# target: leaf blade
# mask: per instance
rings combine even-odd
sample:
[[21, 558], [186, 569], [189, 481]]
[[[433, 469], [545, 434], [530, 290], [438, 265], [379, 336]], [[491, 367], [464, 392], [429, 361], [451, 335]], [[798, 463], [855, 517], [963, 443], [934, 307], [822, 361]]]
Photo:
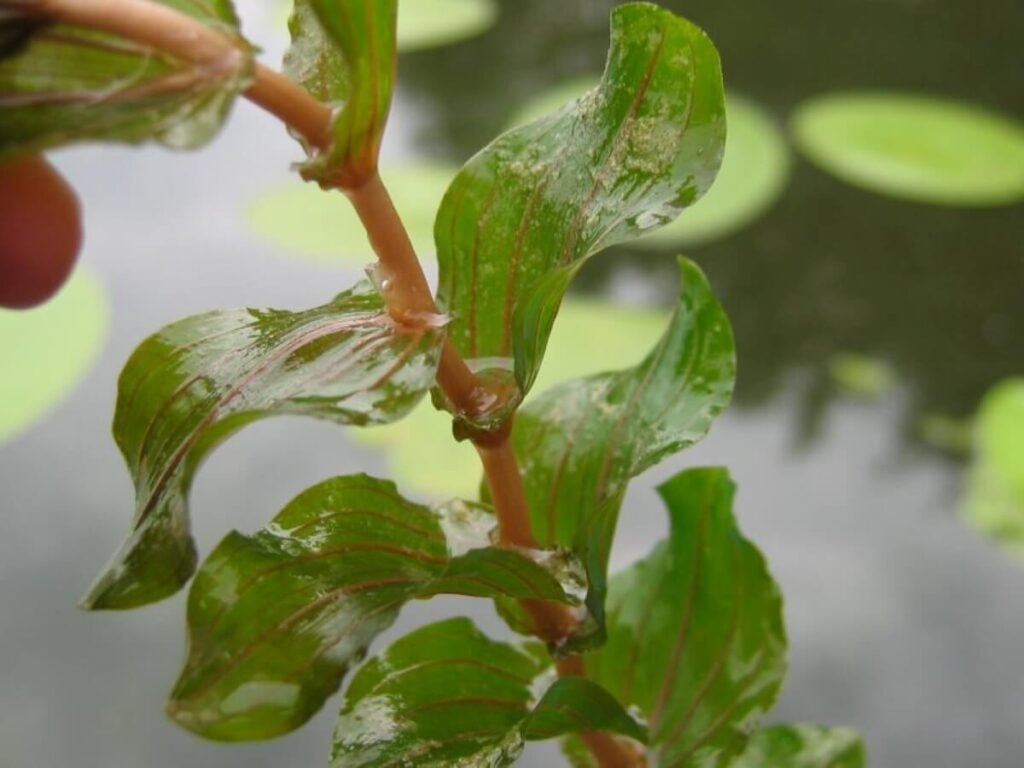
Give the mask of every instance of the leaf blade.
[[200, 66], [119, 36], [66, 24], [34, 23], [21, 3], [0, 3], [0, 9], [12, 15], [0, 17], [0, 40], [3, 44], [0, 67], [0, 157], [51, 148], [72, 142], [96, 140], [138, 143], [152, 139], [173, 148], [194, 149], [207, 143], [219, 130], [236, 95], [250, 85], [252, 72], [252, 50], [238, 32], [238, 19], [229, 0], [214, 0], [202, 4], [173, 0], [155, 0], [220, 31], [234, 44], [235, 55], [215, 65]]
[[227, 536], [201, 567], [189, 595], [189, 655], [170, 700], [169, 711], [178, 723], [207, 738], [231, 741], [268, 738], [290, 731], [307, 720], [337, 688], [350, 665], [361, 659], [367, 645], [394, 621], [403, 603], [440, 594], [539, 599], [567, 603], [573, 600], [554, 573], [526, 552], [500, 549], [489, 545], [494, 516], [486, 510], [455, 502], [434, 510], [402, 498], [393, 483], [362, 475], [336, 477], [308, 489], [287, 505], [267, 527], [248, 537], [236, 532]]
[[87, 609], [128, 608], [152, 602], [173, 593], [192, 575], [196, 557], [189, 531], [187, 497], [193, 475], [210, 450], [246, 424], [266, 416], [282, 414], [308, 415], [345, 424], [387, 423], [407, 413], [433, 383], [444, 329], [403, 329], [391, 320], [378, 293], [365, 281], [322, 307], [302, 312], [244, 310], [206, 313], [171, 324], [145, 341], [132, 356], [122, 373], [114, 422], [115, 437], [136, 486], [136, 513], [129, 536], [82, 602]]
[[536, 690], [547, 682], [551, 661], [537, 644], [515, 645], [493, 641], [478, 631], [467, 618], [454, 618], [423, 627], [398, 640], [358, 671], [349, 687], [336, 728], [331, 768], [347, 768], [399, 764], [419, 767], [487, 765], [496, 768], [514, 763], [526, 739], [547, 739], [575, 730], [619, 730], [643, 737], [643, 730], [599, 685], [580, 679], [558, 679], [536, 703]]
[[728, 320], [698, 267], [682, 259], [680, 300], [664, 335], [646, 359], [633, 368], [567, 382], [543, 393], [520, 411], [513, 434], [513, 444], [522, 464], [532, 530], [542, 546], [558, 545], [573, 548], [587, 563], [591, 589], [587, 604], [596, 625], [583, 629], [599, 638], [607, 557], [622, 498], [630, 479], [658, 462], [701, 439], [731, 398], [735, 373], [734, 343]]
[[[755, 724], [777, 696], [785, 671], [785, 639], [779, 591], [756, 548], [739, 534], [731, 509], [733, 485], [722, 469], [694, 469], [679, 474], [659, 488], [672, 520], [669, 539], [659, 544], [647, 558], [613, 578], [609, 595], [607, 644], [585, 658], [586, 673], [625, 703], [638, 705], [650, 722], [651, 742], [663, 766], [703, 766], [708, 759], [726, 760], [742, 751]], [[686, 584], [682, 600], [665, 584]]]
[[396, 38], [397, 0], [296, 0], [289, 24], [293, 42], [285, 57], [285, 71], [321, 100], [334, 107], [336, 112], [331, 129], [331, 147], [321, 152], [306, 147], [311, 158], [300, 168], [305, 179], [318, 181], [323, 186], [358, 187], [376, 173], [381, 138], [387, 121], [394, 85], [397, 57]]
[[440, 267], [439, 300], [453, 314], [452, 339], [468, 358], [503, 358], [515, 355], [516, 376], [523, 394], [531, 387], [559, 302], [572, 275], [587, 258], [599, 250], [667, 222], [700, 196], [715, 176], [724, 144], [724, 105], [717, 53], [702, 31], [670, 13], [643, 2], [619, 6], [612, 12], [612, 45], [602, 85], [549, 117], [505, 133], [466, 165], [443, 199], [435, 227]]

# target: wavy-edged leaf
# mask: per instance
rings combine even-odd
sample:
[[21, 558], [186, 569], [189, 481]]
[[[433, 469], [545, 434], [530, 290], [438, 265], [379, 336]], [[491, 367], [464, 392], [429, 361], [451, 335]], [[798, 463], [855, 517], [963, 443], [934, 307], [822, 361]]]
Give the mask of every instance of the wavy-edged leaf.
[[396, 69], [396, 34], [397, 0], [296, 0], [289, 24], [292, 43], [285, 57], [285, 71], [319, 99], [335, 108], [330, 149], [323, 152], [310, 151], [310, 160], [300, 168], [304, 177], [327, 186], [352, 188], [360, 185], [376, 172], [380, 144], [390, 108]]
[[638, 706], [649, 722], [651, 751], [661, 768], [691, 768], [729, 765], [729, 760], [742, 752], [761, 715], [771, 706], [782, 684], [786, 666], [781, 597], [760, 553], [738, 531], [731, 509], [734, 487], [724, 469], [711, 468], [683, 471], [658, 489], [670, 513], [671, 528], [668, 540], [661, 542], [646, 558], [612, 579], [609, 592], [607, 644], [584, 658], [587, 676], [603, 686], [625, 704]]
[[521, 461], [533, 532], [543, 546], [559, 545], [575, 549], [586, 558], [592, 593], [587, 600], [592, 616], [600, 625], [607, 558], [622, 496], [630, 479], [656, 463], [701, 439], [731, 398], [735, 374], [735, 352], [729, 321], [698, 267], [689, 261], [680, 260], [681, 286], [680, 301], [663, 337], [643, 362], [633, 368], [567, 382], [541, 394], [518, 414], [513, 435], [514, 447]]
[[193, 573], [196, 555], [189, 531], [187, 498], [193, 474], [209, 451], [244, 425], [266, 416], [283, 414], [308, 415], [354, 425], [387, 423], [406, 414], [434, 382], [443, 328], [411, 329], [394, 324], [377, 292], [365, 281], [323, 306], [303, 312], [256, 310], [216, 311], [188, 318], [162, 329], [139, 346], [121, 373], [113, 432], [136, 486], [136, 514], [128, 537], [82, 603], [88, 608], [129, 608], [158, 600], [178, 590]]
[[745, 751], [740, 758], [731, 764], [731, 768], [867, 768], [866, 753], [862, 739], [856, 731], [848, 728], [828, 727], [804, 724], [774, 726], [759, 731], [752, 736]]
[[627, 736], [646, 744], [648, 737], [647, 729], [635, 720], [607, 690], [593, 681], [586, 678], [573, 676], [557, 679], [545, 692], [541, 700], [528, 717], [522, 729], [523, 736], [528, 740], [542, 740], [580, 731], [606, 731]]
[[238, 20], [229, 0], [153, 0], [216, 28], [235, 44], [233, 54], [214, 64], [198, 65], [116, 35], [65, 24], [46, 24], [33, 15], [34, 0], [0, 0], [0, 156], [44, 149], [77, 141], [107, 140], [137, 143], [151, 139], [175, 148], [195, 148], [209, 141], [218, 131], [236, 95], [249, 85], [253, 63], [250, 46], [238, 35]]
[[578, 583], [564, 578], [564, 568], [555, 572], [533, 553], [492, 547], [489, 534], [496, 522], [490, 510], [455, 501], [435, 510], [404, 499], [391, 482], [360, 475], [334, 478], [312, 487], [290, 502], [268, 526], [249, 537], [235, 531], [226, 537], [200, 568], [189, 594], [189, 654], [167, 709], [178, 723], [210, 739], [231, 740], [266, 739], [294, 729], [307, 720], [337, 688], [349, 665], [361, 660], [369, 643], [393, 622], [405, 602], [442, 593], [489, 597], [503, 595], [568, 603], [577, 600]]
[[[757, 219], [774, 203], [786, 186], [790, 168], [789, 150], [784, 137], [770, 114], [752, 100], [730, 92], [726, 98], [728, 134], [720, 170], [710, 191], [674, 221], [662, 228], [654, 230], [632, 244], [636, 248], [666, 248], [699, 245], [728, 235]], [[511, 126], [535, 120], [593, 87], [596, 77], [579, 77], [556, 84], [529, 101], [513, 116]]]
[[515, 645], [493, 641], [480, 633], [468, 619], [456, 618], [423, 627], [402, 638], [364, 665], [351, 681], [335, 731], [331, 768], [364, 768], [387, 765], [446, 768], [453, 766], [488, 766], [495, 768], [512, 764], [521, 752], [524, 740], [549, 738], [577, 730], [610, 730], [643, 738], [644, 731], [601, 686], [587, 681], [566, 679], [555, 682], [536, 703], [536, 694], [549, 682], [551, 660], [537, 643]]
[[709, 188], [720, 163], [725, 137], [724, 99], [717, 51], [702, 30], [667, 11], [646, 3], [627, 3], [612, 10], [611, 51], [601, 85], [553, 115], [506, 133], [468, 162], [447, 191], [434, 227], [440, 265], [439, 300], [453, 316], [451, 335], [457, 347], [467, 358], [515, 358], [516, 377], [523, 394], [532, 386], [559, 303], [571, 277], [591, 254], [667, 223]]

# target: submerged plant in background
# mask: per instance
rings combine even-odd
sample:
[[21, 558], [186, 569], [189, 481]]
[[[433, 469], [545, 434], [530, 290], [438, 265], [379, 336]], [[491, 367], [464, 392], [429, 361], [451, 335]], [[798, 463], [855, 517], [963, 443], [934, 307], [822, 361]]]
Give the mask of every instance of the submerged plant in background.
[[[114, 432], [136, 485], [136, 513], [128, 537], [83, 601], [88, 609], [125, 609], [155, 602], [190, 583], [188, 655], [167, 709], [177, 723], [205, 737], [227, 741], [271, 738], [297, 728], [317, 711], [407, 602], [446, 593], [491, 599], [522, 641], [496, 642], [458, 617], [420, 628], [382, 650], [350, 676], [335, 734], [331, 765], [507, 765], [529, 740], [560, 738], [574, 764], [609, 766], [861, 766], [864, 751], [850, 731], [804, 726], [758, 728], [781, 687], [786, 665], [780, 594], [756, 548], [741, 536], [732, 513], [733, 485], [724, 469], [689, 469], [660, 486], [672, 531], [647, 557], [609, 579], [608, 557], [629, 480], [701, 438], [731, 397], [736, 362], [729, 322], [697, 266], [680, 259], [679, 302], [661, 338], [639, 365], [559, 384], [519, 408], [537, 378], [567, 285], [590, 255], [668, 223], [709, 189], [720, 164], [725, 136], [724, 100], [717, 52], [701, 30], [655, 5], [629, 2], [613, 10], [608, 64], [599, 86], [555, 112], [502, 135], [459, 170], [440, 205], [434, 232], [441, 273], [435, 299], [376, 167], [395, 77], [396, 0], [296, 0], [285, 77], [256, 63], [227, 0], [0, 0], [1, 156], [44, 149], [74, 140], [161, 141], [175, 147], [197, 147], [213, 137], [235, 96], [241, 93], [282, 119], [308, 151], [301, 175], [349, 198], [378, 257], [366, 280], [308, 311], [246, 310], [212, 312], [173, 323], [139, 345], [120, 378]], [[329, 479], [300, 494], [253, 536], [230, 533], [199, 567], [189, 530], [188, 495], [193, 474], [211, 449], [246, 424], [276, 414], [304, 414], [358, 427], [401, 420], [426, 393], [451, 414], [455, 438], [473, 443], [485, 473], [480, 497], [427, 507], [403, 496], [392, 482], [359, 474]]]

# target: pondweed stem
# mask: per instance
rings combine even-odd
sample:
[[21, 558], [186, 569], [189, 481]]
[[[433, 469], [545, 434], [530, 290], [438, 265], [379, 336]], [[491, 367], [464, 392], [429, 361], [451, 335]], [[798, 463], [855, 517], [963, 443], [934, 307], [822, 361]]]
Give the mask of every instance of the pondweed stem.
[[[223, 77], [242, 65], [248, 44], [170, 7], [146, 0], [0, 0], [1, 9], [115, 34], [142, 45], [189, 62], [211, 77]], [[440, 314], [410, 239], [387, 190], [376, 172], [361, 186], [343, 190], [353, 204], [379, 260], [385, 301], [395, 321], [415, 326]], [[501, 542], [507, 546], [535, 547], [520, 470], [509, 440], [510, 422], [495, 438], [475, 441], [498, 518]], [[243, 95], [276, 117], [316, 149], [325, 150], [330, 144], [332, 111], [287, 76], [256, 63], [251, 83]], [[456, 410], [471, 414], [486, 397], [485, 388], [452, 343], [445, 341], [436, 380]], [[567, 638], [578, 622], [567, 605], [531, 600], [522, 603], [531, 618], [538, 636], [554, 644]], [[635, 768], [647, 764], [643, 756], [626, 743], [606, 733], [582, 733], [581, 737], [602, 768]], [[562, 676], [584, 674], [582, 657], [559, 659], [557, 669]]]

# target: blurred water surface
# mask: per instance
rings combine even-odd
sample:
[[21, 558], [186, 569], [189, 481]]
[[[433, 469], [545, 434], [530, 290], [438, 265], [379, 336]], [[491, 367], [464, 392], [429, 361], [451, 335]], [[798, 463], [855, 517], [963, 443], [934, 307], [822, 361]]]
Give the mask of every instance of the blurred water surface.
[[[732, 236], [692, 250], [733, 318], [740, 362], [737, 402], [705, 442], [633, 484], [613, 559], [620, 565], [646, 552], [667, 527], [652, 487], [684, 465], [725, 464], [739, 483], [738, 516], [747, 534], [762, 547], [786, 594], [792, 673], [774, 718], [852, 725], [863, 730], [877, 768], [1018, 768], [1024, 759], [1024, 569], [966, 530], [955, 516], [962, 468], [914, 440], [914, 423], [926, 411], [966, 416], [993, 381], [1024, 370], [1024, 205], [966, 211], [900, 202], [852, 189], [797, 159], [790, 184], [767, 216]], [[249, 231], [242, 212], [254, 193], [284, 180], [299, 152], [274, 122], [242, 103], [221, 139], [201, 153], [179, 156], [153, 149], [85, 148], [60, 152], [56, 160], [77, 184], [87, 207], [86, 261], [99, 273], [112, 304], [113, 332], [100, 364], [74, 396], [30, 433], [0, 449], [0, 763], [7, 768], [74, 766], [117, 768], [324, 766], [337, 699], [300, 732], [265, 745], [204, 744], [162, 716], [163, 701], [183, 656], [183, 595], [135, 613], [81, 614], [74, 603], [115, 546], [130, 519], [131, 487], [108, 433], [117, 372], [135, 344], [159, 326], [183, 315], [223, 305], [302, 307], [321, 302], [356, 279], [356, 270], [293, 260]], [[902, 89], [962, 99], [1024, 117], [1024, 9], [1018, 0], [867, 0], [855, 3], [694, 1], [664, 3], [705, 27], [721, 49], [729, 87], [757, 101], [782, 124], [796, 102], [822, 92], [857, 88]], [[598, 71], [605, 53], [608, 1], [506, 0], [498, 26], [474, 41], [402, 57], [403, 82], [386, 150], [388, 159], [463, 160], [491, 137], [529, 96], [562, 79]], [[256, 529], [298, 491], [331, 475], [354, 471], [387, 472], [386, 459], [324, 424], [288, 419], [257, 424], [221, 448], [199, 475], [192, 502], [200, 548], [206, 553], [229, 528]], [[595, 260], [580, 279], [581, 290], [668, 302], [674, 254], [620, 251]], [[853, 351], [889, 364], [899, 384], [881, 400], [861, 402], [840, 395], [826, 374], [833, 355]], [[486, 605], [446, 599], [409, 607], [388, 637], [452, 612], [470, 612], [493, 634], [504, 630]], [[241, 0], [249, 31], [275, 58], [283, 43], [269, 5]], [[524, 765], [555, 765], [553, 747], [530, 747]]]

